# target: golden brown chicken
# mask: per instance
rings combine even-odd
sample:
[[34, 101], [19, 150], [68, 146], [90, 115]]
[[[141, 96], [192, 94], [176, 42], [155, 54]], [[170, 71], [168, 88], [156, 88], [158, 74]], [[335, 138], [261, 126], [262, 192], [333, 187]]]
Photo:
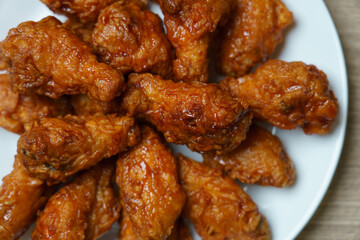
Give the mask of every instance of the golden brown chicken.
[[7, 38], [3, 41], [2, 48], [2, 53], [6, 58], [10, 68], [13, 90], [22, 93], [35, 93], [55, 98], [65, 94], [71, 95], [82, 94], [87, 94], [93, 98], [104, 101], [109, 101], [120, 94], [124, 87], [124, 80], [123, 75], [104, 63], [99, 63], [96, 57], [92, 52], [91, 48], [84, 43], [79, 38], [64, 27], [60, 21], [53, 17], [48, 17], [38, 22], [26, 22], [21, 24], [16, 28], [10, 30]]
[[137, 240], [137, 238], [133, 230], [132, 222], [131, 221], [129, 216], [124, 209], [121, 212], [121, 216], [119, 220], [120, 230], [118, 234], [118, 239], [121, 240]]
[[234, 0], [234, 7], [232, 10], [231, 17], [227, 24], [219, 29], [216, 38], [216, 66], [219, 73], [232, 76], [242, 76], [250, 71], [252, 67], [261, 62], [266, 60], [273, 53], [275, 48], [282, 40], [282, 32], [293, 20], [292, 14], [280, 0]]
[[11, 90], [11, 85], [9, 81], [9, 75], [5, 74], [0, 74], [0, 126], [12, 132], [20, 134], [30, 127], [32, 122], [43, 117], [53, 117], [62, 116], [71, 113], [71, 105], [68, 97], [64, 96], [55, 100], [47, 97], [34, 94], [26, 95], [15, 93]]
[[172, 68], [173, 54], [171, 45], [164, 32], [161, 19], [155, 14], [150, 11], [142, 10], [137, 6], [133, 4], [124, 5], [120, 2], [117, 2], [104, 9], [99, 18], [92, 35], [92, 43], [99, 53], [103, 61], [125, 74], [132, 72], [150, 72], [157, 75], [160, 75], [165, 78], [171, 78], [173, 74]]
[[81, 170], [89, 168], [101, 160], [112, 156], [132, 146], [136, 145], [140, 132], [133, 118], [125, 117], [116, 117], [116, 115], [105, 115], [98, 114], [91, 116], [73, 116], [69, 115], [63, 118], [43, 118], [33, 124], [32, 128], [21, 136], [18, 142], [18, 154], [30, 175], [46, 181], [50, 184], [61, 181], [65, 181], [68, 177]]
[[159, 131], [163, 132], [167, 141], [179, 144], [185, 144], [191, 149], [197, 151], [205, 151], [216, 150], [218, 154], [231, 151], [240, 144], [245, 137], [246, 133], [251, 122], [252, 115], [248, 113], [247, 104], [239, 99], [233, 99], [226, 91], [222, 91], [216, 84], [210, 84], [200, 83], [193, 85], [162, 80], [159, 76], [154, 76], [150, 74], [132, 74], [129, 78], [127, 91], [124, 98], [122, 107], [127, 110], [129, 115], [134, 115], [137, 117], [144, 118], [152, 123]]
[[181, 217], [179, 217], [175, 224], [174, 228], [172, 230], [171, 235], [166, 239], [169, 240], [193, 240], [193, 239], [188, 228]]
[[168, 37], [175, 49], [177, 58], [174, 62], [174, 77], [177, 81], [181, 80], [185, 82], [192, 82], [197, 81], [204, 82], [208, 82], [208, 54], [209, 44], [216, 27], [225, 23], [230, 12], [231, 4], [232, 0], [159, 0], [164, 17], [164, 21], [166, 28]]
[[190, 219], [201, 238], [205, 240], [214, 240], [235, 239], [250, 240], [259, 239], [263, 240], [271, 238], [269, 227], [265, 218], [260, 214], [256, 205], [246, 193], [231, 179], [222, 175], [221, 171], [209, 167], [203, 164], [194, 161], [179, 154], [179, 173], [182, 186], [187, 196], [187, 200], [183, 212], [184, 217]]
[[48, 6], [53, 12], [67, 15], [69, 17], [74, 18], [78, 18], [82, 23], [96, 22], [98, 16], [105, 7], [115, 2], [121, 2], [122, 4], [126, 4], [130, 2], [134, 3], [143, 8], [147, 5], [147, 0], [41, 0], [44, 4]]
[[293, 129], [301, 126], [306, 134], [326, 134], [329, 130], [337, 114], [338, 105], [337, 100], [330, 89], [326, 74], [318, 69], [313, 65], [307, 65], [301, 62], [286, 62], [279, 60], [270, 60], [257, 69], [255, 73], [237, 79], [231, 78], [227, 78], [221, 81], [220, 87], [229, 91], [235, 97], [241, 97], [248, 101], [251, 110], [256, 118], [264, 120], [282, 129]]
[[62, 25], [73, 33], [78, 36], [79, 40], [80, 39], [91, 47], [93, 47], [91, 45], [92, 37], [91, 36], [95, 26], [95, 23], [84, 23], [79, 20], [76, 18], [70, 18], [62, 24]]
[[4, 177], [2, 184], [0, 187], [0, 239], [5, 240], [11, 240], [16, 239], [24, 232], [25, 232], [29, 225], [35, 220], [37, 211], [44, 206], [49, 196], [47, 188], [43, 181], [29, 176], [26, 172], [18, 157], [15, 158], [14, 168], [11, 173]]
[[[128, 214], [123, 210], [121, 215], [123, 216], [119, 219], [120, 229], [118, 236], [118, 240], [136, 240], [138, 239], [134, 232], [133, 233], [132, 223]], [[182, 218], [180, 216], [177, 221], [176, 220], [173, 230], [172, 228], [171, 234], [165, 239], [168, 240], [191, 240], [193, 239], [190, 234], [190, 232], [186, 225], [183, 222]]]
[[93, 115], [97, 113], [107, 114], [118, 113], [120, 110], [120, 99], [116, 98], [109, 102], [105, 102], [89, 98], [87, 95], [75, 95], [71, 96], [71, 104], [75, 113], [78, 115]]
[[285, 187], [293, 184], [295, 176], [295, 170], [291, 161], [283, 147], [280, 139], [273, 135], [265, 129], [256, 125], [252, 125], [245, 140], [232, 152], [222, 155], [217, 155], [213, 153], [204, 153], [204, 163], [213, 168], [221, 169], [223, 173], [234, 179], [237, 179], [244, 183], [253, 184], [258, 184], [266, 186]]
[[163, 142], [159, 135], [151, 128], [147, 126], [141, 127], [142, 137], [142, 141], [134, 148], [124, 153], [119, 154], [117, 165], [116, 181], [120, 189], [120, 198], [123, 204], [124, 209], [128, 214], [132, 224], [135, 235], [141, 239], [164, 239], [170, 235], [176, 220], [179, 216], [185, 201], [185, 195], [179, 184], [175, 158]]
[[114, 161], [109, 160], [105, 160], [82, 174], [76, 177], [74, 181], [64, 186], [50, 198], [44, 210], [37, 219], [35, 228], [32, 234], [32, 239], [36, 240], [40, 239], [44, 240], [49, 239], [66, 240], [71, 239], [78, 240], [83, 239], [90, 240], [94, 240], [110, 229], [112, 225], [119, 217], [120, 205], [113, 188], [113, 178], [115, 171]]

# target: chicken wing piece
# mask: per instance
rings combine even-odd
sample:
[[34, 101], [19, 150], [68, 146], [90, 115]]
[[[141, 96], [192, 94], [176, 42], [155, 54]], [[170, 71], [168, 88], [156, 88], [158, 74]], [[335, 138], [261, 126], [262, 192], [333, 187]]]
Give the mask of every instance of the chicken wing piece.
[[232, 152], [222, 155], [217, 155], [213, 153], [203, 153], [204, 163], [213, 168], [221, 169], [223, 173], [234, 179], [237, 179], [244, 183], [253, 184], [258, 184], [266, 186], [285, 187], [293, 184], [295, 176], [295, 171], [292, 163], [285, 150], [284, 150], [280, 139], [273, 135], [267, 130], [256, 125], [252, 125], [245, 140]]
[[78, 115], [93, 115], [97, 113], [101, 113], [105, 115], [109, 114], [118, 113], [120, 110], [120, 99], [116, 98], [109, 102], [105, 102], [89, 98], [87, 95], [74, 95], [72, 96], [71, 97], [71, 104], [73, 108], [75, 113]]
[[188, 228], [181, 217], [179, 217], [175, 224], [170, 236], [166, 239], [169, 240], [193, 240], [193, 239]]
[[185, 144], [191, 149], [197, 151], [205, 151], [216, 150], [218, 154], [230, 151], [237, 147], [244, 138], [251, 122], [252, 116], [247, 109], [247, 104], [239, 99], [233, 99], [226, 91], [222, 91], [216, 84], [212, 84], [198, 83], [193, 85], [162, 80], [159, 76], [154, 76], [150, 74], [132, 74], [129, 78], [127, 91], [124, 96], [122, 107], [127, 110], [129, 115], [136, 115], [137, 117], [144, 118], [152, 123], [159, 131], [163, 132], [167, 141], [179, 144]]
[[25, 232], [29, 225], [35, 220], [37, 211], [44, 206], [48, 197], [46, 186], [43, 181], [29, 176], [26, 172], [19, 158], [15, 156], [14, 168], [12, 172], [3, 178], [0, 188], [0, 239], [7, 240], [17, 239], [23, 232]]
[[92, 38], [91, 36], [95, 26], [95, 23], [84, 23], [77, 19], [72, 17], [73, 18], [69, 18], [64, 24], [63, 22], [63, 26], [69, 30], [73, 33], [80, 39], [91, 47], [93, 46], [91, 44]]
[[103, 61], [125, 74], [132, 72], [150, 72], [157, 75], [160, 75], [165, 78], [171, 78], [173, 74], [172, 68], [173, 54], [171, 45], [164, 32], [161, 19], [155, 14], [150, 11], [142, 10], [137, 6], [133, 4], [124, 5], [119, 1], [104, 9], [99, 18], [92, 35], [92, 44], [100, 54]]
[[5, 74], [1, 74], [0, 77], [0, 126], [14, 133], [22, 134], [25, 130], [30, 128], [32, 122], [43, 117], [52, 117], [63, 116], [72, 112], [69, 97], [64, 96], [59, 99], [52, 99], [47, 97], [34, 94], [27, 95], [15, 93], [11, 90], [11, 85], [9, 81], [9, 75]]
[[109, 101], [120, 94], [124, 87], [124, 76], [106, 64], [98, 62], [90, 47], [83, 42], [74, 34], [65, 28], [60, 21], [53, 17], [48, 17], [38, 22], [26, 22], [21, 24], [16, 28], [10, 30], [7, 38], [3, 41], [2, 52], [10, 66], [11, 79], [13, 86], [13, 90], [22, 93], [35, 93], [55, 98], [65, 94], [71, 95], [82, 94], [87, 94], [93, 98], [104, 101]]
[[[122, 213], [122, 217], [119, 219], [120, 229], [118, 236], [118, 240], [136, 240], [138, 239], [134, 232], [133, 231], [132, 223], [128, 214], [123, 209]], [[190, 234], [189, 230], [185, 224], [184, 225], [183, 221], [181, 217], [179, 217], [175, 224], [174, 228], [172, 229], [171, 234], [165, 239], [168, 240], [191, 240], [193, 239]]]
[[224, 27], [220, 27], [216, 37], [216, 62], [217, 71], [222, 74], [238, 77], [242, 76], [250, 71], [252, 67], [261, 62], [266, 60], [273, 53], [275, 48], [282, 40], [282, 32], [286, 27], [292, 23], [293, 18], [292, 14], [280, 0], [234, 0], [234, 7], [231, 14], [232, 17]]
[[124, 209], [129, 215], [135, 235], [140, 239], [164, 239], [170, 235], [176, 220], [179, 216], [185, 201], [185, 195], [179, 184], [175, 158], [172, 154], [168, 147], [166, 147], [158, 134], [151, 128], [147, 126], [141, 127], [142, 137], [142, 141], [134, 148], [124, 153], [119, 154], [117, 165], [117, 183], [120, 189], [120, 198], [123, 204]]
[[0, 42], [0, 70], [6, 70], [7, 66], [5, 59], [5, 58], [1, 53], [1, 48], [2, 42]]
[[221, 171], [214, 169], [183, 156], [179, 155], [179, 173], [182, 186], [187, 196], [187, 200], [182, 214], [186, 218], [190, 219], [201, 238], [205, 240], [209, 239], [213, 240], [234, 239], [250, 240], [257, 239], [270, 239], [271, 235], [267, 221], [260, 213], [256, 205], [248, 195], [231, 179], [222, 175]]
[[174, 62], [174, 77], [176, 81], [192, 82], [197, 81], [204, 82], [208, 82], [208, 50], [210, 41], [215, 30], [218, 24], [223, 24], [230, 13], [231, 4], [232, 0], [159, 0], [164, 17], [164, 21], [166, 28], [168, 37], [175, 49], [177, 58]]
[[329, 130], [337, 114], [338, 104], [333, 92], [330, 89], [326, 74], [318, 69], [313, 65], [307, 65], [301, 62], [286, 62], [279, 60], [270, 60], [257, 69], [255, 73], [237, 79], [231, 78], [227, 78], [221, 81], [220, 85], [223, 89], [227, 89], [235, 97], [240, 97], [246, 99], [250, 105], [250, 109], [258, 119], [264, 120], [282, 129], [293, 129], [301, 126], [306, 134], [326, 134]]
[[118, 239], [121, 240], [137, 240], [137, 238], [133, 230], [133, 225], [131, 221], [129, 216], [124, 209], [121, 212], [121, 217], [119, 220], [120, 230], [118, 234]]
[[137, 5], [143, 9], [147, 4], [147, 0], [40, 0], [46, 5], [55, 13], [64, 14], [72, 18], [78, 18], [82, 23], [96, 22], [98, 16], [105, 7], [110, 5], [115, 2], [119, 2], [123, 4], [127, 4], [127, 3], [131, 2]]
[[50, 184], [66, 180], [66, 178], [81, 170], [89, 168], [101, 160], [112, 156], [132, 146], [136, 145], [140, 132], [133, 118], [125, 117], [116, 117], [116, 115], [110, 115], [106, 116], [98, 114], [91, 116], [73, 116], [69, 115], [61, 119], [51, 118], [43, 118], [33, 124], [32, 128], [21, 136], [18, 142], [18, 154], [30, 175], [46, 181]]
[[36, 222], [36, 226], [32, 234], [32, 239], [58, 239], [56, 240], [81, 239], [94, 240], [110, 229], [112, 225], [119, 217], [120, 205], [113, 188], [113, 178], [115, 171], [114, 161], [105, 160], [82, 174], [76, 177], [74, 181], [64, 186], [50, 198], [43, 211], [38, 218]]

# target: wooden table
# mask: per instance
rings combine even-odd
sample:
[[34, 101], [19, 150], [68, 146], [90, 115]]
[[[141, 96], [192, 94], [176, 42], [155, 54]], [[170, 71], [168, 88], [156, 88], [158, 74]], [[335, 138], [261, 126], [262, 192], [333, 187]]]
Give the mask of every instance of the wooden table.
[[333, 18], [341, 39], [346, 59], [347, 65], [349, 88], [349, 95], [350, 99], [349, 106], [348, 124], [345, 143], [341, 159], [334, 178], [328, 192], [319, 208], [309, 223], [302, 232], [297, 239], [308, 239], [323, 240], [336, 239], [347, 240], [360, 240], [360, 0], [324, 0]]

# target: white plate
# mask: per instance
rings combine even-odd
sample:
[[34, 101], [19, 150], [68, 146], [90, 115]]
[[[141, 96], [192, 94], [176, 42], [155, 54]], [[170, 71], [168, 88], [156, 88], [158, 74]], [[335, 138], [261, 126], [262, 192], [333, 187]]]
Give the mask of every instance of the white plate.
[[[339, 102], [340, 110], [337, 120], [330, 133], [324, 136], [307, 136], [299, 129], [291, 131], [286, 131], [274, 129], [276, 134], [280, 137], [295, 165], [297, 173], [296, 185], [287, 189], [278, 189], [271, 187], [245, 186], [246, 191], [250, 194], [268, 220], [271, 228], [274, 240], [281, 240], [294, 239], [309, 220], [321, 201], [330, 183], [340, 157], [344, 139], [346, 124], [348, 101], [348, 90], [345, 63], [341, 46], [335, 27], [323, 1], [317, 0], [304, 0], [300, 1], [288, 0], [282, 0], [294, 14], [295, 23], [287, 33], [285, 37], [285, 43], [278, 48], [276, 57], [288, 61], [294, 61], [299, 60], [309, 64], [314, 64], [325, 72]], [[38, 0], [0, 0], [0, 39], [4, 39], [9, 29], [26, 20], [38, 20], [52, 13]], [[2, 156], [0, 164], [0, 178], [11, 172], [18, 136], [0, 128], [0, 156]], [[192, 153], [182, 147], [177, 150], [182, 151], [187, 155], [200, 160], [199, 155]], [[112, 239], [117, 234], [115, 230], [101, 239]], [[29, 239], [29, 233], [21, 239]]]

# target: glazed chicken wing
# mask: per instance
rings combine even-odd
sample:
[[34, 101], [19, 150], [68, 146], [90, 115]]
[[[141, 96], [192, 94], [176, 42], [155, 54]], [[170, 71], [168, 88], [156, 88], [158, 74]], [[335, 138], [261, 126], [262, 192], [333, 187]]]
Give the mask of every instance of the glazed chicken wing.
[[1, 74], [0, 77], [0, 126], [14, 133], [22, 134], [25, 130], [30, 128], [32, 122], [43, 117], [53, 117], [62, 116], [71, 113], [71, 108], [69, 98], [65, 96], [55, 100], [47, 97], [34, 94], [27, 95], [15, 93], [11, 90], [11, 86], [8, 74]]
[[43, 118], [33, 124], [32, 128], [23, 134], [18, 141], [18, 154], [30, 175], [46, 181], [50, 184], [66, 180], [66, 178], [81, 170], [89, 168], [101, 160], [112, 156], [136, 144], [140, 133], [138, 128], [133, 118], [125, 117], [116, 117], [116, 115], [110, 115], [106, 116], [100, 114], [91, 116], [67, 116], [61, 119], [51, 118]]
[[247, 112], [247, 104], [238, 99], [233, 99], [226, 91], [222, 91], [216, 84], [210, 84], [200, 83], [192, 85], [185, 83], [177, 83], [169, 80], [167, 81], [163, 80], [158, 76], [154, 76], [150, 74], [145, 74], [137, 75], [133, 74], [129, 76], [128, 89], [124, 97], [123, 108], [127, 110], [129, 115], [136, 115], [137, 117], [144, 118], [152, 123], [159, 131], [163, 132], [167, 141], [179, 144], [185, 144], [191, 149], [197, 151], [206, 151], [215, 150], [219, 153], [230, 151], [237, 147], [244, 138], [251, 122], [252, 115]]
[[27, 174], [18, 157], [15, 158], [14, 168], [12, 172], [3, 178], [2, 184], [0, 187], [0, 239], [7, 240], [17, 239], [35, 219], [37, 211], [44, 206], [48, 197], [46, 186], [43, 181], [31, 177]]
[[175, 224], [170, 236], [166, 239], [169, 240], [193, 240], [193, 239], [188, 228], [181, 217], [179, 217]]
[[285, 187], [293, 184], [295, 176], [295, 171], [292, 163], [285, 150], [284, 150], [280, 139], [273, 135], [265, 129], [256, 125], [252, 125], [245, 140], [232, 152], [222, 155], [217, 155], [213, 153], [204, 153], [204, 163], [213, 168], [216, 168], [221, 170], [230, 177], [234, 179], [237, 179], [244, 183], [252, 184], [256, 183], [261, 185], [268, 186]]
[[79, 19], [82, 23], [96, 22], [97, 19], [103, 8], [115, 2], [119, 2], [125, 4], [131, 2], [138, 5], [139, 7], [144, 8], [147, 4], [147, 0], [40, 0], [50, 8], [53, 12], [67, 15], [68, 17], [75, 18]]
[[177, 58], [174, 62], [174, 77], [176, 81], [192, 82], [196, 81], [207, 82], [208, 78], [208, 50], [210, 41], [215, 30], [218, 24], [223, 24], [227, 18], [230, 12], [231, 4], [232, 0], [159, 0], [164, 17], [164, 21], [167, 31], [167, 36], [175, 49]]
[[234, 0], [234, 8], [232, 9], [231, 18], [225, 26], [220, 28], [216, 37], [216, 66], [219, 73], [232, 76], [242, 76], [250, 71], [252, 67], [261, 62], [266, 60], [274, 51], [275, 47], [282, 41], [282, 32], [287, 26], [291, 24], [293, 18], [292, 14], [280, 0]]
[[[128, 214], [123, 209], [122, 214], [122, 216], [119, 221], [120, 226], [120, 230], [118, 235], [118, 239], [121, 240], [136, 240], [138, 239], [134, 232], [133, 231], [132, 223]], [[171, 232], [171, 234], [165, 239], [168, 240], [191, 240], [193, 239], [190, 234], [190, 232], [186, 225], [183, 222], [182, 218], [180, 216], [177, 221], [175, 223], [174, 227]]]
[[119, 216], [120, 206], [113, 189], [113, 177], [115, 170], [114, 162], [105, 160], [86, 172], [75, 178], [73, 182], [66, 185], [62, 188], [50, 198], [44, 210], [37, 219], [35, 228], [32, 234], [32, 239], [36, 240], [40, 239], [73, 240], [79, 240], [83, 239], [90, 240], [94, 240], [111, 228], [112, 224], [116, 221]]
[[222, 175], [221, 171], [213, 169], [200, 163], [194, 161], [179, 154], [179, 173], [183, 188], [187, 196], [187, 200], [183, 212], [184, 217], [189, 218], [202, 239], [207, 240], [242, 239], [242, 240], [267, 239], [271, 238], [269, 227], [265, 218], [260, 214], [256, 205], [246, 193], [231, 179]]
[[99, 63], [96, 57], [92, 52], [91, 48], [83, 42], [74, 34], [65, 28], [60, 21], [53, 17], [48, 17], [38, 22], [26, 22], [21, 24], [16, 28], [10, 30], [7, 38], [3, 41], [2, 48], [2, 53], [6, 58], [10, 66], [10, 70], [13, 89], [22, 93], [35, 93], [55, 98], [65, 94], [71, 95], [82, 94], [87, 94], [92, 98], [104, 101], [109, 101], [120, 94], [124, 86], [124, 80], [123, 75], [104, 63]]
[[99, 53], [103, 61], [125, 74], [132, 72], [150, 72], [157, 75], [160, 75], [165, 78], [171, 78], [172, 74], [172, 68], [173, 54], [171, 46], [164, 32], [161, 19], [155, 14], [150, 11], [142, 10], [137, 6], [133, 4], [122, 5], [121, 2], [117, 2], [103, 10], [99, 18], [92, 35], [92, 43]]
[[105, 115], [108, 114], [118, 113], [120, 110], [120, 99], [116, 98], [109, 102], [105, 102], [98, 100], [89, 98], [87, 95], [75, 95], [71, 96], [71, 106], [73, 107], [74, 111], [77, 115], [93, 115], [97, 113], [101, 113]]
[[227, 89], [235, 97], [241, 97], [248, 101], [251, 110], [257, 118], [264, 120], [282, 129], [293, 129], [301, 126], [306, 134], [326, 134], [329, 130], [337, 114], [338, 105], [337, 100], [330, 89], [326, 74], [312, 65], [307, 65], [301, 62], [286, 62], [279, 60], [270, 60], [257, 69], [255, 73], [237, 79], [231, 78], [227, 78], [221, 81], [220, 85], [223, 89]]
[[159, 135], [151, 128], [147, 126], [143, 126], [141, 130], [142, 134], [142, 141], [134, 148], [124, 153], [120, 154], [117, 163], [117, 183], [120, 189], [120, 198], [123, 204], [124, 209], [129, 216], [133, 227], [133, 231], [139, 239], [164, 239], [170, 235], [176, 220], [179, 216], [185, 201], [185, 195], [179, 183], [176, 165], [176, 160], [169, 149], [164, 144]]
[[76, 35], [76, 36], [91, 47], [93, 46], [91, 44], [92, 38], [91, 36], [95, 26], [95, 23], [84, 23], [79, 20], [76, 18], [70, 18], [62, 25], [66, 28]]

